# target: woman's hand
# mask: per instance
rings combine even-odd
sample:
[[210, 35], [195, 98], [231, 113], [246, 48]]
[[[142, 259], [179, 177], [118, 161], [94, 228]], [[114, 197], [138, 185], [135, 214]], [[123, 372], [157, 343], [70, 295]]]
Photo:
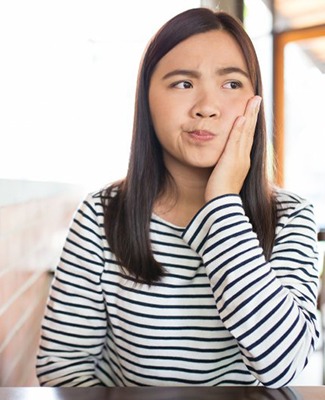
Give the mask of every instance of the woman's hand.
[[232, 129], [230, 133], [224, 150], [222, 154], [210, 176], [205, 193], [205, 200], [207, 202], [218, 196], [226, 194], [239, 194], [250, 167], [250, 154], [253, 143], [256, 123], [261, 101], [261, 96], [255, 96], [248, 101], [243, 117], [239, 116], [235, 121]]

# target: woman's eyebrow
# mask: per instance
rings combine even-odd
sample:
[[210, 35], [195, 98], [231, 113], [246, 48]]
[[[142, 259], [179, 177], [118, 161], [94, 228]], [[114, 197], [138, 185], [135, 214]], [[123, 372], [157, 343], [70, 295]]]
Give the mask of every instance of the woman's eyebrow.
[[[199, 78], [201, 75], [201, 73], [195, 70], [181, 69], [176, 69], [167, 73], [163, 76], [163, 80], [167, 79], [171, 77], [180, 75], [195, 78]], [[249, 75], [246, 71], [239, 67], [229, 66], [230, 67], [217, 68], [216, 70], [216, 74], [220, 76], [222, 76], [234, 73], [238, 73], [244, 76], [249, 79], [251, 79]]]
[[216, 71], [217, 75], [223, 76], [226, 75], [233, 73], [238, 73], [245, 76], [246, 78], [250, 78], [249, 74], [244, 70], [242, 68], [230, 66], [231, 67], [218, 68]]
[[177, 70], [173, 70], [164, 75], [163, 78], [164, 80], [174, 76], [181, 75], [195, 78], [199, 78], [201, 75], [202, 74], [195, 70], [179, 69], [175, 69]]

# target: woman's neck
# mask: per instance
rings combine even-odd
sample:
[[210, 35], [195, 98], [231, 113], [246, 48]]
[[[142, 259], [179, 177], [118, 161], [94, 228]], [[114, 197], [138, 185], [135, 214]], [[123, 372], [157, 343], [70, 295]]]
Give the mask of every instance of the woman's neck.
[[176, 170], [168, 169], [173, 179], [173, 183], [168, 184], [163, 194], [156, 200], [154, 208], [154, 212], [162, 218], [176, 225], [184, 227], [189, 223], [194, 216], [205, 203], [205, 190], [207, 182], [212, 170], [199, 168], [179, 168]]

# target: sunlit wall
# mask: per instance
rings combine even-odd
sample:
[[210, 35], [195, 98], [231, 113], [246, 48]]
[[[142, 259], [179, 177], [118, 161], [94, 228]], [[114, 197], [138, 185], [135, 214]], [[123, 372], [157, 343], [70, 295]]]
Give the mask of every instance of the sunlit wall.
[[95, 0], [11, 0], [0, 2], [0, 133], [1, 137], [0, 156], [0, 178], [72, 182], [96, 188], [123, 176], [126, 170], [132, 124], [135, 86], [139, 61], [149, 39], [163, 22], [184, 9], [200, 6], [200, 0], [166, 0], [159, 2], [148, 0], [127, 0], [121, 1]]

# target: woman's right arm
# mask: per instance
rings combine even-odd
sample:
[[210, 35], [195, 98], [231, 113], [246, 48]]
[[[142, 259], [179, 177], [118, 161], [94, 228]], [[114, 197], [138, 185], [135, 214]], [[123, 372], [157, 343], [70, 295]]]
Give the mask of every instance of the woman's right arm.
[[101, 285], [101, 279], [104, 263], [104, 256], [101, 230], [98, 221], [94, 202], [90, 197], [78, 209], [72, 222], [52, 284], [48, 301], [42, 325], [41, 337], [36, 366], [38, 379], [42, 386], [96, 386], [102, 384], [95, 376], [95, 366], [97, 361], [101, 356], [107, 329], [107, 315]]

